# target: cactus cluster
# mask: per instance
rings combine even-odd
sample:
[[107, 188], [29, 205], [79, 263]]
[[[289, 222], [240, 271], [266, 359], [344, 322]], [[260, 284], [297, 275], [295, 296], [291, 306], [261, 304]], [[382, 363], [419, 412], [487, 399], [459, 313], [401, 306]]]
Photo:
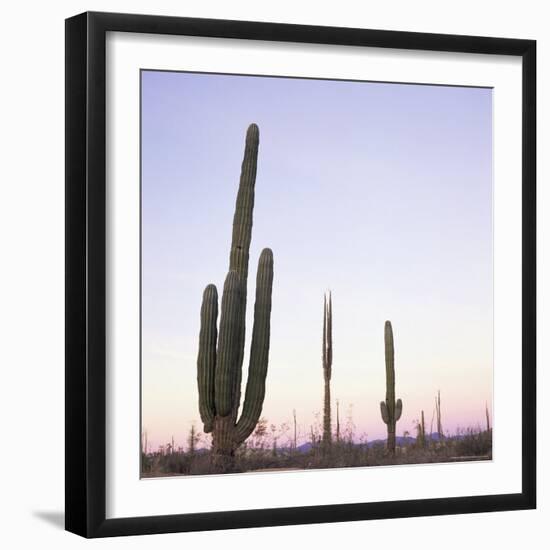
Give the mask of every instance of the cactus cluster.
[[244, 351], [248, 269], [253, 217], [254, 197], [259, 139], [259, 130], [257, 124], [251, 124], [247, 130], [244, 156], [234, 215], [229, 267], [223, 289], [219, 327], [217, 332], [218, 304], [218, 294], [215, 285], [209, 284], [204, 290], [201, 309], [197, 377], [199, 397], [199, 410], [205, 433], [212, 433], [214, 466], [221, 471], [230, 471], [233, 464], [235, 451], [252, 433], [260, 417], [264, 399], [270, 340], [270, 324], [273, 277], [273, 253], [268, 247], [262, 251], [259, 260], [256, 283], [256, 295], [248, 375], [244, 402], [240, 418], [238, 414], [241, 398], [241, 382]]
[[396, 423], [400, 418], [402, 413], [402, 403], [401, 399], [395, 400], [395, 376], [394, 353], [394, 344], [392, 326], [390, 321], [386, 321], [384, 330], [385, 348], [386, 380], [386, 399], [380, 403], [381, 415], [383, 420], [387, 426], [387, 431], [388, 435], [387, 442], [387, 448], [390, 454], [395, 454], [395, 445]]

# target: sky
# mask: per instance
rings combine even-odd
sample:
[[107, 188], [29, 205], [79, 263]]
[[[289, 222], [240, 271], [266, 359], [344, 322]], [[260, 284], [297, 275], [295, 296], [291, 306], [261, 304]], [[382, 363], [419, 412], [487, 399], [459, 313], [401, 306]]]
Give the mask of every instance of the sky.
[[430, 428], [436, 392], [440, 390], [444, 431], [484, 425], [486, 402], [491, 410], [493, 377], [492, 228], [492, 89], [151, 71], [142, 71], [142, 425], [152, 449], [172, 438], [183, 446], [192, 423], [200, 430], [196, 368], [201, 298], [206, 284], [215, 283], [220, 295], [228, 268], [233, 215], [247, 128], [252, 121], [259, 125], [260, 139], [248, 287], [247, 339], [243, 369], [243, 389], [248, 365], [257, 262], [261, 249], [269, 246], [275, 253], [270, 355], [263, 415], [271, 425], [290, 424], [295, 408], [301, 442], [319, 421], [323, 400], [322, 342], [323, 294], [330, 289], [333, 300], [333, 338], [332, 397], [339, 400], [343, 431], [351, 414], [355, 440], [385, 438], [386, 428], [380, 417], [379, 402], [385, 398], [384, 321], [392, 321], [395, 345], [396, 396], [403, 400], [403, 413], [396, 432], [412, 432], [422, 409]]

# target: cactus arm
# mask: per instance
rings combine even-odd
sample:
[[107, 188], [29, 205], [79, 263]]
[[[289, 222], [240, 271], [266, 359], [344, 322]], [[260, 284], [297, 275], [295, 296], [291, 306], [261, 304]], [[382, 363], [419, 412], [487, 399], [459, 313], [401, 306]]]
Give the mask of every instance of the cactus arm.
[[255, 193], [255, 184], [257, 169], [257, 162], [259, 143], [259, 127], [253, 123], [248, 126], [245, 141], [245, 150], [241, 168], [241, 173], [233, 221], [232, 239], [230, 253], [230, 270], [234, 270], [240, 275], [243, 288], [242, 308], [239, 314], [240, 331], [237, 337], [238, 356], [237, 360], [237, 370], [234, 382], [233, 393], [234, 397], [233, 410], [233, 417], [236, 422], [240, 402], [242, 370], [244, 355], [247, 293], [247, 285], [249, 258], [249, 252], [252, 236], [253, 212]]
[[249, 253], [252, 231], [254, 199], [254, 190], [257, 168], [257, 160], [259, 141], [259, 130], [257, 124], [251, 124], [247, 130], [244, 156], [241, 169], [241, 174], [235, 209], [230, 257], [230, 269], [239, 272], [246, 292], [248, 269]]
[[200, 318], [199, 349], [197, 363], [197, 379], [199, 395], [199, 410], [202, 421], [204, 424], [204, 432], [208, 433], [212, 431], [215, 413], [214, 392], [214, 383], [216, 358], [218, 303], [217, 288], [211, 284], [204, 289]]
[[256, 296], [249, 368], [243, 409], [236, 427], [238, 441], [244, 441], [253, 431], [260, 417], [265, 394], [265, 382], [267, 373], [270, 342], [270, 321], [272, 301], [273, 267], [273, 255], [271, 250], [266, 248], [261, 253], [258, 265], [256, 288]]
[[399, 399], [396, 401], [395, 410], [395, 422], [396, 422], [400, 419], [402, 412], [402, 401], [403, 400]]
[[383, 420], [385, 424], [389, 424], [390, 421], [389, 416], [388, 409], [385, 402], [381, 400], [380, 404], [381, 414]]
[[229, 271], [225, 281], [223, 290], [220, 325], [217, 354], [217, 363], [215, 373], [215, 407], [217, 415], [224, 417], [232, 412], [235, 383], [235, 378], [240, 367], [237, 363], [239, 355], [238, 340], [241, 328], [241, 316], [243, 293], [243, 287], [239, 274], [235, 271]]

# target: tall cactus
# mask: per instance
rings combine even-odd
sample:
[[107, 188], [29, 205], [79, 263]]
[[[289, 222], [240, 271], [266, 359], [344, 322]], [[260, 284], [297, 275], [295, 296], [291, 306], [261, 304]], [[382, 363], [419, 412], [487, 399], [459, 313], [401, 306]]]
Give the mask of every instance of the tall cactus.
[[422, 410], [421, 413], [421, 419], [422, 439], [422, 446], [425, 446], [426, 442], [425, 422], [424, 410]]
[[416, 442], [418, 447], [422, 448], [425, 447], [426, 443], [425, 432], [425, 421], [424, 412], [422, 409], [421, 414], [421, 420], [418, 422], [417, 427], [417, 437]]
[[380, 403], [382, 419], [386, 423], [388, 435], [387, 440], [387, 449], [390, 454], [395, 454], [395, 444], [396, 422], [400, 419], [402, 412], [402, 403], [401, 399], [395, 400], [395, 379], [394, 356], [394, 346], [392, 326], [390, 321], [386, 321], [384, 333], [385, 343], [386, 386], [386, 400]]
[[271, 249], [265, 248], [260, 255], [257, 273], [254, 318], [247, 384], [242, 412], [238, 419], [241, 396], [242, 366], [244, 355], [246, 305], [249, 253], [252, 229], [255, 185], [259, 139], [259, 130], [257, 124], [251, 124], [247, 130], [244, 156], [234, 216], [229, 271], [226, 277], [222, 296], [219, 335], [217, 331], [218, 295], [215, 285], [209, 284], [204, 291], [201, 309], [197, 376], [199, 396], [199, 410], [206, 434], [212, 432], [213, 467], [220, 472], [229, 471], [233, 468], [235, 451], [252, 433], [260, 417], [264, 398], [270, 339], [270, 323], [273, 276], [273, 255]]
[[323, 446], [325, 451], [329, 449], [332, 443], [331, 420], [331, 404], [330, 385], [332, 369], [332, 305], [331, 294], [329, 291], [327, 300], [327, 296], [324, 297], [323, 339], [322, 357], [324, 380], [324, 398], [323, 421]]
[[438, 393], [436, 398], [435, 399], [435, 407], [437, 419], [437, 426], [438, 440], [440, 440], [444, 438], [444, 433], [442, 424], [441, 409], [441, 405], [440, 390], [438, 390]]

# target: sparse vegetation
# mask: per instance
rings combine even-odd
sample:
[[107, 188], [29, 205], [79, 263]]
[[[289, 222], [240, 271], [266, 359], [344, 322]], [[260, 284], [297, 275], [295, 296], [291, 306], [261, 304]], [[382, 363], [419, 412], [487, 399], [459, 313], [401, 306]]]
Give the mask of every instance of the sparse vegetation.
[[[329, 464], [322, 447], [322, 439], [314, 434], [311, 441], [305, 441], [294, 449], [293, 436], [288, 436], [284, 425], [274, 429], [266, 420], [262, 418], [253, 434], [235, 452], [233, 473], [285, 470], [301, 470], [327, 468], [365, 467], [407, 464], [440, 463], [492, 459], [492, 432], [469, 428], [440, 440], [437, 433], [426, 435], [424, 443], [410, 436], [397, 437], [394, 454], [388, 453], [385, 440], [368, 441], [364, 435], [356, 441], [344, 438], [332, 442]], [[206, 448], [188, 449], [185, 453], [180, 446], [177, 451], [168, 451], [169, 445], [159, 446], [156, 452], [142, 453], [142, 477], [158, 477], [176, 475], [205, 475], [219, 472], [212, 464], [212, 450]]]

